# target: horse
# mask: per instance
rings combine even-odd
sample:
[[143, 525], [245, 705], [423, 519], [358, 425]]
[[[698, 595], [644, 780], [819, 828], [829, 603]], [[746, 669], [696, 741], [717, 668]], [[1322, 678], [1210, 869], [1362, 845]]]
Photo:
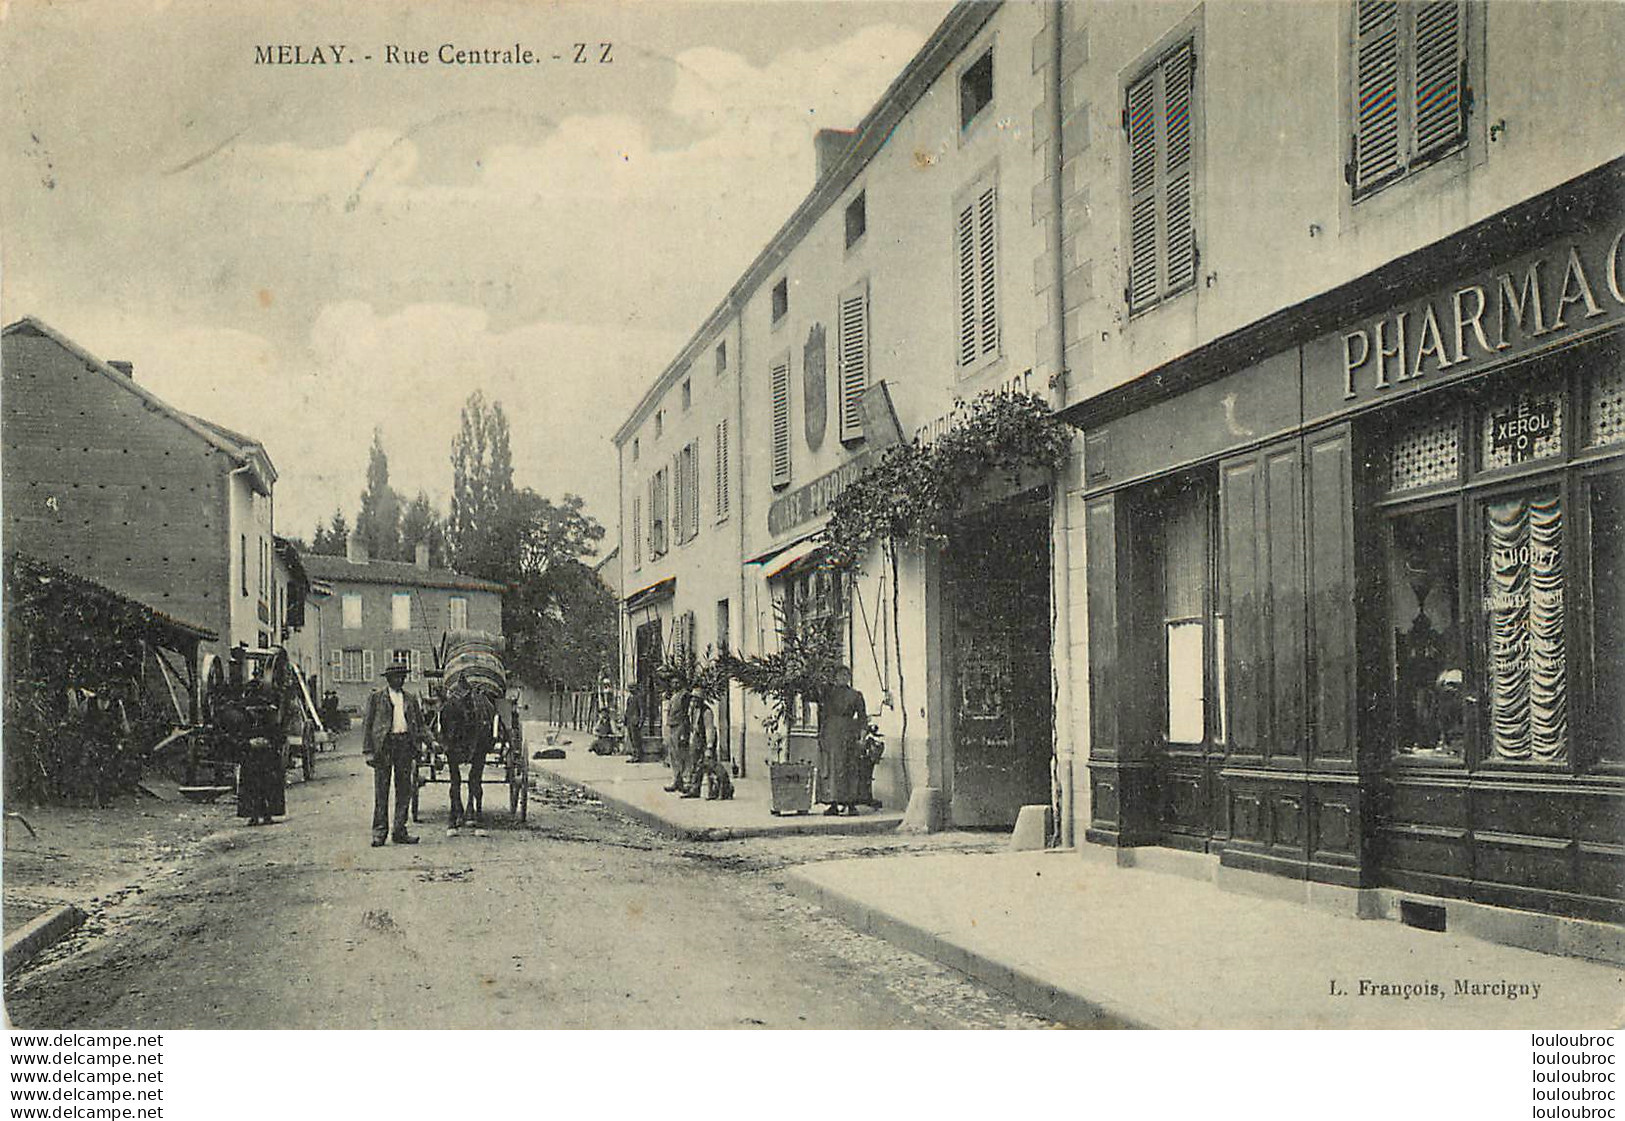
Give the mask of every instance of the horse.
[[[493, 729], [496, 711], [493, 701], [484, 690], [474, 687], [466, 687], [452, 691], [440, 711], [441, 740], [447, 759], [450, 776], [450, 833], [466, 823], [472, 825], [477, 834], [483, 832], [483, 767], [494, 740]], [[466, 818], [464, 813], [461, 766], [468, 763], [468, 801]]]

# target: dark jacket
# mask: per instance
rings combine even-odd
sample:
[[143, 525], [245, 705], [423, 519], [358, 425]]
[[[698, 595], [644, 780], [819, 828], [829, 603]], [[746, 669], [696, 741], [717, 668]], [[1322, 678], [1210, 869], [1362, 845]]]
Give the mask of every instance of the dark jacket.
[[[394, 710], [388, 687], [373, 692], [369, 698], [364, 720], [363, 756], [369, 765], [374, 765], [383, 751], [385, 736], [389, 734], [393, 726]], [[406, 712], [406, 724], [415, 749], [433, 741], [424, 719], [417, 696], [403, 690]]]

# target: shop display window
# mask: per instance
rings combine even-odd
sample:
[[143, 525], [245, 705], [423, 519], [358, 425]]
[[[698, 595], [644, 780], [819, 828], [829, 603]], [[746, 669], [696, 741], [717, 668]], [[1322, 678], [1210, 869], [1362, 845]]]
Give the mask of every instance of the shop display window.
[[1460, 761], [1464, 756], [1464, 669], [1459, 611], [1457, 520], [1454, 505], [1395, 516], [1390, 523], [1390, 615], [1393, 622], [1393, 650], [1396, 753], [1403, 756]]
[[1617, 342], [1610, 339], [1534, 364], [1521, 378], [1488, 383], [1408, 423], [1381, 416], [1372, 426], [1386, 452], [1378, 472], [1387, 494], [1381, 502], [1390, 758], [1415, 764], [1522, 767], [1583, 771], [1597, 764], [1625, 762], [1625, 658], [1625, 592], [1625, 476], [1614, 453], [1625, 443], [1625, 381]]

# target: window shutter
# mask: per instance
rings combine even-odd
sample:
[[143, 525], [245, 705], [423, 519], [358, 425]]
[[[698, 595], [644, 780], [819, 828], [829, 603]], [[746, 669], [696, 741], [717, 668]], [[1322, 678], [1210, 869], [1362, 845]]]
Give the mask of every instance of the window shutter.
[[1195, 282], [1196, 248], [1193, 207], [1193, 152], [1191, 116], [1195, 59], [1192, 45], [1188, 43], [1171, 54], [1162, 67], [1164, 80], [1164, 110], [1163, 115], [1165, 150], [1164, 223], [1166, 251], [1165, 293], [1173, 293]]
[[979, 196], [977, 202], [977, 231], [979, 264], [980, 328], [980, 350], [982, 355], [995, 353], [998, 348], [998, 333], [996, 289], [997, 264], [996, 241], [997, 227], [995, 186], [988, 186]]
[[1465, 55], [1463, 6], [1460, 0], [1445, 0], [1417, 5], [1412, 12], [1415, 48], [1413, 98], [1415, 137], [1414, 158], [1425, 157], [1460, 140], [1465, 128], [1465, 106], [1463, 86]]
[[656, 485], [658, 478], [658, 471], [648, 480], [648, 503], [650, 524], [649, 529], [649, 559], [653, 560], [660, 555], [657, 541], [659, 531], [658, 524], [658, 508], [656, 502]]
[[642, 503], [641, 496], [634, 496], [632, 503], [631, 524], [632, 546], [631, 550], [634, 567], [638, 566], [642, 560]]
[[789, 483], [791, 475], [790, 424], [790, 374], [789, 361], [787, 357], [775, 363], [770, 371], [770, 390], [772, 413], [772, 424], [771, 479], [774, 486]]
[[716, 474], [715, 491], [716, 511], [717, 519], [721, 520], [726, 517], [729, 511], [729, 468], [728, 423], [724, 417], [716, 424], [716, 457], [715, 470]]
[[1359, 0], [1356, 11], [1355, 128], [1352, 177], [1355, 193], [1360, 195], [1402, 171], [1400, 104], [1400, 32], [1399, 5], [1393, 0]]
[[978, 333], [976, 267], [976, 224], [975, 205], [964, 206], [958, 217], [957, 228], [960, 304], [959, 365], [966, 366], [973, 364], [978, 356], [977, 339]]
[[1160, 289], [1157, 265], [1157, 199], [1156, 70], [1129, 88], [1127, 95], [1127, 116], [1129, 160], [1130, 211], [1129, 308], [1131, 313], [1155, 302]]
[[841, 298], [839, 310], [839, 438], [844, 441], [861, 438], [863, 433], [860, 403], [868, 383], [868, 304], [866, 287]]
[[340, 682], [344, 681], [343, 662], [343, 652], [341, 648], [334, 648], [330, 650], [329, 669], [329, 675], [332, 682]]
[[376, 677], [375, 651], [366, 648], [362, 653], [362, 678], [367, 682], [372, 682]]
[[654, 511], [653, 515], [655, 540], [654, 547], [659, 555], [665, 554], [669, 548], [669, 536], [672, 532], [670, 513], [670, 491], [669, 470], [663, 469], [655, 475]]

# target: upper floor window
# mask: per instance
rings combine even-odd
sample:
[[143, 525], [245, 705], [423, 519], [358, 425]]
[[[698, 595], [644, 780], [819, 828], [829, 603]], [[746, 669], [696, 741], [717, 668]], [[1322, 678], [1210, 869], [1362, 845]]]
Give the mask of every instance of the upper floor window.
[[664, 410], [657, 410], [655, 415], [654, 432], [657, 439], [663, 434], [664, 428]]
[[727, 351], [726, 342], [725, 340], [718, 343], [715, 349], [715, 372], [719, 377], [727, 371]]
[[392, 629], [399, 631], [409, 630], [411, 626], [411, 594], [407, 592], [396, 592], [391, 595], [391, 611]]
[[999, 347], [999, 328], [997, 310], [998, 263], [997, 258], [997, 199], [995, 183], [987, 179], [958, 201], [955, 228], [959, 305], [958, 363], [961, 368], [975, 365], [985, 358], [997, 354]]
[[634, 436], [631, 447], [633, 461], [637, 462], [640, 457], [640, 442], [638, 438]]
[[959, 84], [960, 120], [962, 131], [967, 128], [993, 99], [993, 53], [990, 45], [976, 61], [960, 73]]
[[1132, 315], [1194, 286], [1199, 259], [1195, 222], [1196, 55], [1193, 40], [1189, 38], [1161, 56], [1127, 86], [1123, 116], [1128, 146], [1128, 282], [1125, 296]]
[[240, 538], [240, 554], [239, 561], [241, 593], [245, 597], [249, 595], [247, 567], [247, 539], [245, 533]]
[[452, 596], [448, 602], [448, 615], [449, 629], [460, 630], [468, 628], [468, 601], [466, 597]]
[[847, 206], [845, 212], [845, 244], [848, 249], [855, 246], [863, 237], [866, 232], [866, 191], [861, 191]]
[[771, 293], [771, 318], [775, 324], [784, 318], [788, 311], [788, 285], [787, 278], [780, 278], [773, 287]]
[[674, 531], [676, 542], [681, 545], [697, 536], [699, 525], [699, 450], [698, 440], [686, 444], [679, 452], [674, 463]]
[[1466, 0], [1431, 2], [1357, 0], [1354, 12], [1351, 159], [1344, 172], [1357, 200], [1460, 146], [1466, 139], [1466, 120], [1471, 98], [1467, 85]]
[[362, 609], [362, 597], [360, 593], [345, 593], [342, 597], [342, 623], [343, 629], [359, 629], [363, 626]]
[[691, 379], [685, 378], [681, 387], [681, 402], [682, 408], [685, 412], [691, 407], [692, 401], [692, 386]]
[[667, 553], [669, 486], [667, 469], [662, 468], [649, 480], [650, 554], [652, 560]]

